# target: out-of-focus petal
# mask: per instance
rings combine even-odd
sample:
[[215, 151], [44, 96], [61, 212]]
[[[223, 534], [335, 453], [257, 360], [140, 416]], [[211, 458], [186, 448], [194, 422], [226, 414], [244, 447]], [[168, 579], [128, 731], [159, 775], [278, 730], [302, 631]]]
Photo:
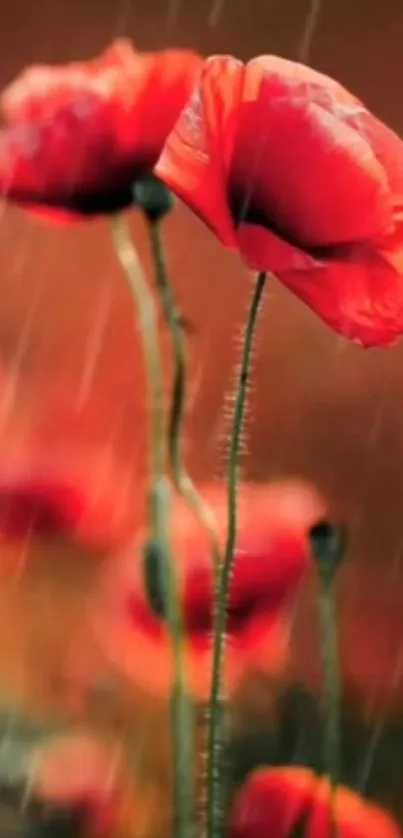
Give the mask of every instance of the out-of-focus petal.
[[[238, 541], [230, 596], [225, 663], [225, 679], [227, 690], [231, 693], [251, 669], [274, 673], [282, 671], [286, 660], [293, 605], [303, 578], [309, 567], [308, 529], [324, 512], [323, 502], [314, 489], [302, 481], [289, 481], [269, 486], [242, 486], [240, 492]], [[172, 655], [165, 620], [155, 613], [146, 595], [142, 570], [143, 537], [110, 570], [103, 598], [95, 610], [94, 619], [102, 647], [117, 668], [139, 688], [161, 695], [169, 694], [172, 681]], [[199, 698], [207, 698], [211, 682], [213, 612], [213, 577], [212, 560], [208, 538], [194, 514], [178, 498], [173, 513], [173, 543], [182, 592], [186, 633], [187, 670], [193, 693]], [[203, 488], [203, 494], [214, 510], [223, 543], [225, 538], [227, 511], [225, 486], [208, 486]]]
[[62, 66], [35, 66], [23, 71], [1, 95], [1, 108], [5, 126], [0, 134], [0, 189], [6, 198], [46, 217], [60, 221], [118, 211], [133, 203], [133, 184], [136, 178], [148, 172], [157, 160], [166, 138], [192, 90], [202, 63], [197, 54], [183, 50], [170, 50], [160, 53], [137, 53], [127, 41], [117, 41], [103, 54], [90, 62], [75, 62]]
[[128, 794], [127, 778], [125, 777], [120, 751], [116, 748], [104, 745], [88, 734], [80, 734], [55, 740], [35, 753], [31, 767], [30, 790], [33, 794], [47, 805], [58, 808], [76, 808], [81, 810], [85, 837], [100, 838], [122, 834], [122, 824], [134, 823], [136, 818], [133, 796]]
[[[238, 793], [229, 818], [229, 838], [264, 838], [273, 834], [280, 838], [287, 838], [303, 818], [306, 838], [331, 838], [331, 818], [329, 782], [305, 768], [287, 768], [271, 769], [261, 768], [252, 773]], [[400, 832], [397, 824], [387, 812], [344, 787], [339, 787], [335, 795], [333, 810], [336, 821], [337, 834], [342, 838], [399, 838]]]

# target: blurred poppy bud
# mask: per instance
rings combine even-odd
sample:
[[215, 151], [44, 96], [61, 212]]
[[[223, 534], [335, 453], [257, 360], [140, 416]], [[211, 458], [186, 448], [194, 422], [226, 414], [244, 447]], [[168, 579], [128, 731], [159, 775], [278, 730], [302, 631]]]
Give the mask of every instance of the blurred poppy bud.
[[172, 193], [165, 184], [153, 175], [148, 175], [136, 181], [133, 188], [133, 195], [135, 204], [141, 208], [150, 223], [156, 223], [169, 213], [173, 206], [174, 200]]
[[164, 619], [166, 615], [166, 595], [164, 577], [165, 569], [164, 564], [166, 560], [163, 544], [156, 539], [150, 539], [145, 543], [144, 554], [144, 577], [145, 589], [149, 604], [152, 610], [157, 617]]
[[316, 560], [319, 572], [325, 576], [330, 581], [333, 577], [343, 559], [345, 553], [347, 541], [345, 527], [334, 525], [325, 520], [321, 520], [310, 529], [309, 534], [310, 542], [313, 555]]

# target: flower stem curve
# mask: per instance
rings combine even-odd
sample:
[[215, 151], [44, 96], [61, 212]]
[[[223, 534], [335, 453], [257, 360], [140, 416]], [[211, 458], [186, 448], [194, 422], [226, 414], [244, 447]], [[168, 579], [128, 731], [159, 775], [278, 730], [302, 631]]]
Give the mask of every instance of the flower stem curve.
[[208, 798], [207, 821], [209, 838], [220, 838], [222, 829], [221, 783], [223, 746], [223, 716], [222, 673], [226, 636], [226, 629], [230, 582], [232, 577], [234, 553], [237, 533], [237, 515], [238, 477], [241, 442], [247, 396], [250, 365], [253, 349], [257, 320], [267, 279], [267, 272], [260, 272], [257, 277], [244, 332], [240, 370], [235, 399], [235, 403], [230, 440], [227, 489], [228, 493], [228, 521], [226, 541], [223, 560], [219, 572], [214, 628], [213, 663], [210, 702], [210, 717], [208, 751]]
[[182, 430], [184, 415], [186, 393], [187, 363], [183, 326], [168, 273], [163, 249], [161, 233], [161, 219], [149, 220], [150, 241], [155, 271], [155, 278], [165, 318], [169, 328], [172, 341], [175, 368], [172, 399], [169, 419], [168, 436], [168, 449], [174, 483], [178, 491], [193, 510], [208, 534], [215, 567], [219, 565], [220, 553], [219, 536], [214, 514], [197, 489], [184, 464], [182, 454]]
[[111, 218], [112, 234], [118, 259], [126, 277], [138, 315], [145, 359], [150, 398], [151, 426], [150, 455], [151, 485], [149, 494], [150, 540], [160, 552], [164, 571], [167, 600], [167, 615], [173, 655], [174, 679], [172, 697], [174, 788], [175, 806], [175, 835], [179, 838], [189, 838], [193, 831], [193, 761], [192, 756], [193, 714], [186, 684], [185, 650], [182, 611], [177, 581], [174, 557], [172, 553], [169, 522], [170, 516], [171, 485], [165, 474], [167, 464], [165, 398], [163, 373], [155, 303], [123, 217]]

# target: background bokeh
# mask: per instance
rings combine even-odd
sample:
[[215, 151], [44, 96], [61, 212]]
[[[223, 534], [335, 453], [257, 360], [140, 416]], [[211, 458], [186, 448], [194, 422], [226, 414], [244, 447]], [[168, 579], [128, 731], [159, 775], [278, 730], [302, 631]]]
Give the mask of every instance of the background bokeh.
[[[351, 527], [351, 567], [346, 568], [342, 600], [345, 671], [360, 684], [381, 691], [391, 683], [403, 636], [400, 598], [403, 590], [403, 346], [389, 351], [361, 350], [332, 335], [307, 309], [273, 281], [268, 290], [255, 359], [244, 455], [244, 476], [260, 480], [283, 474], [300, 474], [313, 480], [327, 495], [332, 512], [347, 519]], [[2, 211], [0, 231], [0, 353], [1, 357], [0, 460], [14, 451], [33, 457], [52, 454], [88, 461], [89, 480], [112, 483], [121, 503], [133, 508], [140, 496], [139, 476], [144, 470], [143, 377], [127, 294], [104, 223], [66, 229], [40, 227], [15, 210]], [[24, 65], [34, 62], [59, 62], [93, 56], [117, 35], [129, 35], [142, 50], [172, 45], [191, 46], [205, 53], [234, 52], [244, 59], [266, 52], [297, 58], [308, 12], [308, 0], [96, 0], [14, 0], [1, 8], [0, 82], [5, 85]], [[192, 405], [188, 421], [187, 450], [195, 474], [203, 479], [222, 474], [227, 413], [251, 279], [234, 255], [227, 254], [197, 220], [179, 207], [166, 226], [170, 267], [185, 316], [191, 321]], [[310, 63], [345, 83], [393, 127], [403, 132], [402, 3], [398, 0], [324, 0], [310, 48]], [[147, 264], [147, 248], [141, 224], [132, 220]]]

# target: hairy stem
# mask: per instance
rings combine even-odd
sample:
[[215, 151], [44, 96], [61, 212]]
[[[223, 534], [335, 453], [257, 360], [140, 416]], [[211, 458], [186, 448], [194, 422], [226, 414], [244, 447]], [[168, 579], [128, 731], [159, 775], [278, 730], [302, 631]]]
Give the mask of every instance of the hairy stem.
[[266, 272], [260, 272], [257, 278], [244, 333], [240, 373], [237, 389], [230, 441], [228, 473], [228, 525], [226, 542], [223, 560], [219, 573], [214, 630], [213, 662], [212, 681], [210, 701], [210, 721], [208, 751], [208, 800], [207, 821], [209, 838], [220, 838], [222, 827], [221, 774], [223, 747], [223, 717], [222, 672], [225, 647], [227, 614], [229, 594], [237, 532], [237, 496], [240, 449], [246, 402], [250, 365], [253, 349], [256, 324], [267, 276]]

